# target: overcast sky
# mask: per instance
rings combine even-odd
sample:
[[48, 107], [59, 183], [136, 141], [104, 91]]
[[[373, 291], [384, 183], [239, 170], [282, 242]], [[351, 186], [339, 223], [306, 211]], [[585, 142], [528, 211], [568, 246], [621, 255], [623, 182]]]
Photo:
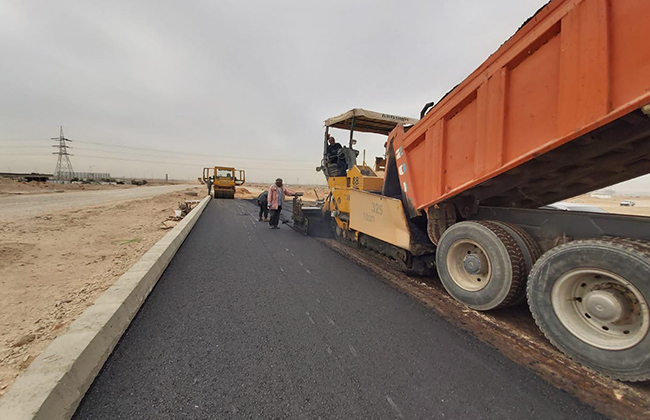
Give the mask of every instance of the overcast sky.
[[[203, 166], [232, 165], [245, 169], [251, 181], [269, 181], [280, 175], [289, 183], [324, 182], [323, 175], [314, 171], [322, 154], [323, 120], [355, 107], [359, 107], [416, 118], [424, 103], [437, 100], [469, 74], [519, 28], [547, 0], [346, 1], [246, 1], [240, 0], [72, 1], [1, 0], [0, 5], [0, 99], [0, 171], [30, 171], [53, 172], [56, 162], [49, 138], [57, 136], [61, 124], [67, 137], [74, 140], [72, 162], [76, 171], [110, 172], [115, 176], [197, 178]], [[368, 150], [369, 161], [382, 151], [383, 139], [376, 136], [360, 136], [359, 148]]]

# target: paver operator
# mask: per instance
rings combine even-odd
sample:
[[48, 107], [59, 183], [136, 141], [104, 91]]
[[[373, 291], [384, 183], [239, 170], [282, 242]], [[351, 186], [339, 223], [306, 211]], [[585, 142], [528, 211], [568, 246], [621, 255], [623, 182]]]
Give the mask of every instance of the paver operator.
[[347, 165], [345, 157], [343, 153], [343, 149], [340, 143], [337, 143], [334, 137], [330, 135], [328, 138], [327, 155], [328, 162], [336, 165], [338, 169], [338, 176], [346, 176]]

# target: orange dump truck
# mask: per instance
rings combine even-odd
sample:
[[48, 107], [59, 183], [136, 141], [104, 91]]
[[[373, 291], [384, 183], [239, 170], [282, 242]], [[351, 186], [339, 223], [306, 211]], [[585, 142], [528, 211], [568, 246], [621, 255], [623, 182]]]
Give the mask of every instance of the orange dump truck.
[[514, 304], [526, 298], [536, 322], [548, 338], [569, 356], [608, 375], [625, 380], [650, 380], [650, 222], [648, 218], [539, 210], [543, 206], [650, 173], [650, 44], [647, 40], [650, 17], [650, 0], [555, 0], [548, 3], [482, 65], [433, 107], [423, 109], [420, 121], [407, 130], [400, 125], [389, 135], [404, 206], [411, 218], [427, 217], [427, 233], [435, 248], [436, 267], [442, 283], [452, 296], [472, 307], [483, 310]]
[[[549, 204], [650, 173], [650, 44], [647, 40], [650, 17], [650, 0], [553, 0], [540, 10], [473, 73], [435, 105], [423, 108], [420, 121], [408, 124], [389, 115], [354, 110], [326, 121], [326, 142], [329, 128], [350, 129], [346, 176], [330, 171], [325, 163], [319, 167], [326, 175], [332, 193], [323, 207], [339, 238], [372, 248], [403, 263], [407, 268], [435, 268], [443, 285], [454, 298], [475, 309], [486, 310], [527, 302], [537, 323], [551, 342], [572, 358], [603, 373], [622, 380], [650, 380], [650, 218], [544, 209]], [[352, 133], [355, 127], [380, 134], [393, 121], [386, 146], [386, 170], [383, 179], [365, 164], [357, 166]]]

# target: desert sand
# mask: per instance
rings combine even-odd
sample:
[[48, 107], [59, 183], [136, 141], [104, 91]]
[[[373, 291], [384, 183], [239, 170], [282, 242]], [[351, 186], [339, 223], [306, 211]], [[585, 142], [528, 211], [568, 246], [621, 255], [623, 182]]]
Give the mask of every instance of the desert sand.
[[[201, 186], [188, 190], [169, 193], [151, 198], [81, 208], [3, 222], [0, 226], [0, 396], [27, 365], [105, 290], [110, 286], [169, 230], [162, 224], [173, 227], [174, 223], [165, 221], [183, 200], [203, 198], [205, 189]], [[19, 183], [5, 180], [0, 185], [0, 194], [33, 193], [54, 191], [77, 191], [82, 185], [65, 186], [36, 183]], [[127, 188], [131, 187], [108, 185], [89, 188]]]
[[[610, 213], [629, 215], [650, 216], [650, 197], [613, 196], [609, 198], [602, 198], [592, 197], [588, 195], [582, 195], [566, 201], [583, 204], [586, 204], [598, 207]], [[620, 202], [624, 200], [631, 200], [635, 202], [635, 206], [625, 207], [627, 206], [620, 206]]]

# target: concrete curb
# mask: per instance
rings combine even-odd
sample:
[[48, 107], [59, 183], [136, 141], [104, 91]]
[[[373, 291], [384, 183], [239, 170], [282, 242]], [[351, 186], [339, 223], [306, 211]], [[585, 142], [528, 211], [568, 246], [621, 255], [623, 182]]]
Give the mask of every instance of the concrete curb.
[[182, 221], [161, 239], [134, 265], [123, 275], [70, 325], [63, 334], [54, 340], [33, 362], [0, 400], [0, 419], [7, 420], [49, 419], [70, 419], [78, 405], [113, 349], [202, 213], [211, 197], [207, 195]]

